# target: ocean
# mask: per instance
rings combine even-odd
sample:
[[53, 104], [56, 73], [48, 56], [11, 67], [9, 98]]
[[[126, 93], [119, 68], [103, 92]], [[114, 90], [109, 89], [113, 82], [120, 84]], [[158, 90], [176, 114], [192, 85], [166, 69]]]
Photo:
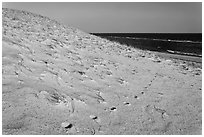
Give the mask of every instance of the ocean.
[[191, 56], [202, 57], [202, 33], [90, 33], [92, 34], [109, 40], [118, 42], [122, 44], [123, 44], [144, 50], [163, 52], [174, 54], [184, 55]]

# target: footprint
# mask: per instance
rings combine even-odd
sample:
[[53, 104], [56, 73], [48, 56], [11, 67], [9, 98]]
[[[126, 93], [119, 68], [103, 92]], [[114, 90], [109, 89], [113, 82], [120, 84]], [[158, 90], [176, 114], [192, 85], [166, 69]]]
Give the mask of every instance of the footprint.
[[126, 106], [130, 106], [131, 104], [128, 102], [124, 102], [122, 103]]
[[114, 107], [114, 106], [109, 109], [112, 111], [116, 111], [117, 110], [116, 107]]

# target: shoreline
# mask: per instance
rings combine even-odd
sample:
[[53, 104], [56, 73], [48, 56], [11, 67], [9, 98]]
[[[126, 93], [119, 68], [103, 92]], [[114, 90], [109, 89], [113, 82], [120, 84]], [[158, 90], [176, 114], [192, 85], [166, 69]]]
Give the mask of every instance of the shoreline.
[[189, 56], [185, 55], [174, 54], [162, 52], [154, 52], [155, 54], [163, 58], [172, 59], [176, 59], [185, 61], [189, 61], [197, 63], [202, 63], [202, 57]]

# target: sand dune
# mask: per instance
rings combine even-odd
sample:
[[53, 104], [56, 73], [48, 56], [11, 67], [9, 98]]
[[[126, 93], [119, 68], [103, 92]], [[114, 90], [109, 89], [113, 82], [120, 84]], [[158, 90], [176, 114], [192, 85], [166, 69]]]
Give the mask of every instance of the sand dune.
[[152, 53], [132, 48], [91, 35], [72, 27], [66, 26], [48, 18], [28, 12], [8, 9], [3, 9], [2, 24], [3, 22], [2, 61], [2, 128], [3, 134], [44, 134], [48, 135], [71, 134], [77, 134], [81, 135], [88, 134], [159, 134], [202, 134], [202, 106], [201, 69], [189, 65], [180, 60], [168, 60], [158, 57]]

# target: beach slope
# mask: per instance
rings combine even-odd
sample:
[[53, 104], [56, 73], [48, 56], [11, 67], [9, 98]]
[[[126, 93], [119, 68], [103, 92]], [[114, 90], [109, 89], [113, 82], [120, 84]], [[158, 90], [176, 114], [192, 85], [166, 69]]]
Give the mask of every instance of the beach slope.
[[22, 135], [65, 135], [69, 134], [80, 135], [127, 134], [141, 135], [154, 134], [168, 134], [202, 134], [202, 85], [201, 69], [170, 60], [159, 58], [150, 52], [146, 52], [113, 42], [91, 35], [72, 27], [66, 26], [48, 18], [28, 12], [9, 9], [2, 9], [2, 76], [2, 130], [3, 134]]

